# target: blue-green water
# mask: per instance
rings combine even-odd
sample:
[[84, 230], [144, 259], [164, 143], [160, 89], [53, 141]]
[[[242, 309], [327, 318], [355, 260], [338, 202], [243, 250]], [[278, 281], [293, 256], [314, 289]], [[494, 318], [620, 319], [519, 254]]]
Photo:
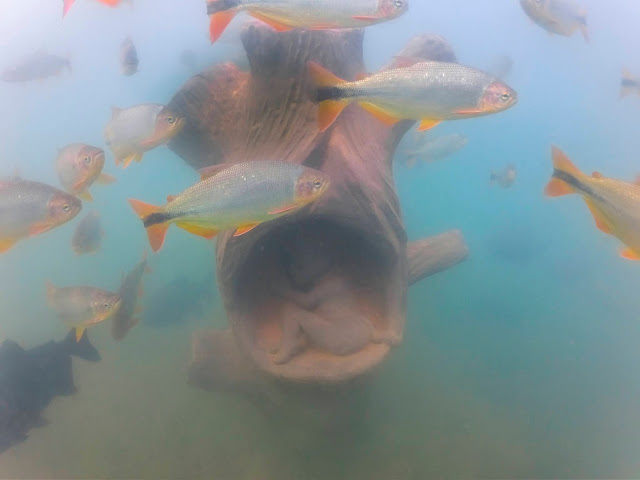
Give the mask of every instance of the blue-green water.
[[[640, 477], [640, 382], [638, 264], [619, 258], [620, 242], [599, 232], [579, 197], [543, 198], [542, 191], [551, 174], [550, 144], [561, 146], [583, 171], [631, 180], [639, 173], [638, 98], [618, 99], [621, 67], [640, 73], [637, 51], [640, 6], [632, 0], [580, 0], [587, 10], [591, 40], [550, 36], [527, 19], [516, 0], [412, 0], [409, 13], [393, 22], [369, 28], [365, 35], [365, 59], [370, 72], [382, 67], [414, 34], [437, 33], [449, 40], [460, 62], [484, 68], [500, 55], [510, 55], [515, 65], [507, 81], [519, 94], [518, 106], [499, 115], [441, 124], [432, 133], [462, 133], [470, 139], [466, 147], [450, 159], [409, 170], [397, 163], [394, 173], [410, 240], [456, 228], [462, 231], [471, 252], [468, 261], [410, 288], [404, 342], [393, 350], [377, 373], [366, 405], [365, 420], [348, 438], [337, 439], [304, 423], [274, 419], [239, 396], [201, 391], [185, 384], [193, 331], [227, 325], [218, 293], [200, 316], [182, 324], [157, 329], [141, 324], [121, 343], [115, 343], [104, 324], [91, 328], [91, 340], [103, 356], [99, 365], [74, 360], [75, 396], [56, 398], [44, 413], [50, 425], [30, 431], [29, 439], [0, 455], [0, 478], [418, 479], [463, 477], [630, 478]], [[72, 59], [73, 73], [26, 85], [0, 84], [0, 173], [57, 184], [53, 161], [58, 147], [76, 140], [105, 147], [102, 133], [112, 105], [125, 106], [147, 102], [167, 103], [191, 74], [178, 60], [185, 47], [195, 51], [201, 69], [238, 55], [237, 38], [209, 46], [203, 0], [136, 0], [134, 8], [110, 9], [89, 0], [80, 0], [63, 22], [60, 2], [0, 0], [0, 67], [42, 46]], [[63, 285], [87, 284], [117, 290], [122, 273], [133, 267], [148, 246], [145, 232], [125, 200], [132, 197], [159, 204], [198, 180], [195, 172], [170, 150], [162, 147], [146, 154], [143, 163], [118, 170], [108, 152], [105, 171], [118, 176], [117, 184], [91, 188], [106, 234], [100, 254], [76, 258], [69, 245], [75, 222], [20, 244], [0, 258], [0, 341], [11, 338], [27, 348], [65, 335], [65, 328], [46, 307], [45, 281]], [[210, 243], [172, 227], [163, 250], [150, 258], [153, 274], [145, 277], [145, 292], [150, 295], [176, 277], [205, 278], [216, 265]], [[118, 45], [130, 33], [140, 56], [140, 72], [129, 79], [118, 73]], [[516, 166], [519, 176], [510, 190], [489, 186], [489, 173], [510, 163]], [[504, 245], [523, 245], [503, 255]]]

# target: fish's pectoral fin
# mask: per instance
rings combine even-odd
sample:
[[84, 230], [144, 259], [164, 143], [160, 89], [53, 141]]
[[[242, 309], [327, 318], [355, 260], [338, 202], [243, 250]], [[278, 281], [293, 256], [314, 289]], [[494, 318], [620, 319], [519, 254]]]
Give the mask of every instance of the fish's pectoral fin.
[[86, 329], [85, 327], [75, 327], [75, 336], [76, 342], [80, 342]]
[[96, 180], [97, 183], [101, 185], [108, 185], [113, 183], [117, 181], [117, 179], [113, 176], [105, 173], [101, 173]]
[[603, 232], [608, 234], [612, 234], [612, 230], [607, 220], [600, 211], [594, 203], [589, 199], [585, 197], [584, 199], [595, 221], [597, 228]]
[[221, 11], [215, 13], [211, 15], [209, 28], [210, 38], [211, 43], [214, 43], [222, 34], [229, 24], [233, 19], [236, 13], [235, 11]]
[[281, 32], [289, 31], [293, 29], [293, 27], [285, 24], [279, 21], [264, 15], [254, 12], [250, 12], [250, 15], [275, 29], [276, 31]]
[[636, 253], [632, 248], [627, 247], [620, 252], [620, 256], [626, 259], [637, 261], [640, 260], [640, 254]]
[[219, 232], [219, 230], [209, 227], [205, 227], [197, 225], [190, 224], [185, 222], [176, 222], [176, 226], [192, 234], [203, 237], [209, 239], [213, 239]]
[[268, 211], [268, 214], [273, 215], [278, 215], [295, 209], [299, 206], [295, 203], [287, 205], [286, 205], [282, 207], [279, 207], [273, 210]]
[[238, 227], [235, 232], [233, 236], [236, 237], [243, 235], [250, 231], [259, 225], [259, 223], [255, 223], [253, 224], [249, 224]]
[[360, 106], [364, 109], [370, 113], [384, 124], [388, 126], [392, 126], [402, 119], [392, 113], [376, 105], [369, 102], [359, 102]]
[[93, 201], [93, 197], [92, 196], [88, 190], [85, 190], [76, 194], [77, 197], [84, 201], [91, 202]]
[[442, 122], [442, 120], [440, 119], [422, 119], [420, 124], [418, 128], [418, 131], [425, 131], [430, 129], [436, 126]]
[[120, 160], [120, 164], [122, 165], [122, 168], [127, 168], [130, 164], [130, 163], [134, 161], [138, 164], [142, 159], [143, 154], [137, 152], [133, 153], [126, 156]]
[[16, 239], [2, 238], [4, 239], [0, 239], [0, 253], [3, 253], [7, 251], [14, 246], [17, 241]]
[[29, 230], [29, 236], [35, 236], [46, 232], [52, 228], [52, 225], [48, 223], [39, 223], [41, 224], [36, 224], [32, 226]]

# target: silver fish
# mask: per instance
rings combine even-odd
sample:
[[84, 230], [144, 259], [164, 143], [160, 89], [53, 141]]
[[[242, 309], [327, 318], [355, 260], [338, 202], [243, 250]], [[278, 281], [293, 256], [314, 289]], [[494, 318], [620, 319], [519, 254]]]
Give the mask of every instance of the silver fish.
[[432, 137], [422, 133], [418, 143], [415, 148], [407, 153], [406, 166], [410, 168], [414, 166], [418, 160], [430, 163], [443, 159], [455, 153], [463, 148], [467, 145], [468, 141], [466, 136], [458, 134], [454, 134]]
[[72, 71], [71, 62], [66, 58], [57, 56], [49, 53], [43, 49], [41, 49], [23, 59], [21, 62], [4, 70], [1, 75], [2, 80], [6, 82], [26, 82], [36, 80], [40, 80], [60, 74], [65, 68], [70, 72]]
[[572, 0], [520, 0], [521, 5], [526, 14], [538, 25], [550, 33], [565, 36], [571, 36], [578, 30], [580, 30], [585, 40], [589, 43], [589, 34], [586, 19], [586, 11]]

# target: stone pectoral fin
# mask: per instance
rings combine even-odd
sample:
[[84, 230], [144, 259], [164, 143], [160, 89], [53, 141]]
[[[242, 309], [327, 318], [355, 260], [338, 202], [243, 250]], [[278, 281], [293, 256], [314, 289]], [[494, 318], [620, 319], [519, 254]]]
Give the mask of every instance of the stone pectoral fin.
[[435, 236], [426, 238], [409, 243], [407, 247], [407, 253], [409, 270], [408, 281], [410, 286], [427, 277], [447, 269], [465, 260], [468, 256], [469, 252], [462, 235], [459, 230], [454, 230]]

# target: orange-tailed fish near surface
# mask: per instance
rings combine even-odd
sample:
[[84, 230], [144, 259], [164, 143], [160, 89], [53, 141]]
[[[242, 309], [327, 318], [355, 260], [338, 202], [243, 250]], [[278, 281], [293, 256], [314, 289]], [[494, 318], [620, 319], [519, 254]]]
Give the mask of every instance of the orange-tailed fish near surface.
[[443, 121], [475, 117], [500, 112], [517, 104], [517, 93], [503, 82], [488, 74], [460, 64], [428, 61], [421, 61], [407, 67], [390, 69], [353, 82], [344, 81], [314, 62], [308, 62], [309, 70], [317, 85], [318, 125], [321, 131], [326, 130], [348, 104], [355, 101], [387, 125], [392, 125], [401, 120], [415, 120], [421, 122], [419, 130], [428, 130]]
[[622, 75], [621, 84], [620, 97], [624, 97], [633, 94], [640, 95], [640, 78], [634, 76], [626, 70], [623, 70]]
[[[97, 0], [98, 2], [111, 7], [115, 7], [123, 3], [128, 3], [132, 4], [132, 0]], [[76, 0], [63, 0], [63, 18], [67, 14], [73, 5], [75, 4]]]
[[561, 150], [554, 146], [552, 152], [554, 170], [552, 178], [546, 187], [545, 194], [554, 197], [575, 193], [580, 194], [585, 201], [595, 220], [596, 226], [602, 231], [616, 237], [627, 246], [620, 254], [625, 258], [633, 260], [640, 260], [640, 184], [607, 178], [596, 172], [590, 177], [584, 174], [573, 165], [569, 159]]
[[589, 35], [586, 18], [586, 11], [572, 0], [520, 0], [521, 7], [533, 22], [544, 29], [551, 34], [555, 34], [570, 37], [578, 30], [580, 30], [585, 40], [589, 43]]
[[262, 223], [292, 212], [314, 201], [326, 191], [330, 183], [329, 177], [322, 172], [296, 164], [271, 161], [254, 161], [231, 165], [218, 165], [201, 171], [203, 180], [176, 196], [168, 197], [168, 203], [163, 206], [154, 206], [135, 200], [129, 200], [134, 210], [144, 222], [152, 249], [157, 252], [162, 246], [168, 227], [172, 223], [189, 232], [207, 238], [214, 238], [219, 231], [235, 229], [235, 236], [242, 235]]
[[4, 179], [0, 178], [0, 253], [5, 252], [21, 239], [41, 234], [71, 220], [81, 211], [82, 205], [81, 201], [76, 197], [46, 184], [16, 178]]
[[75, 330], [76, 336], [76, 341], [80, 341], [86, 328], [106, 320], [117, 312], [121, 304], [120, 296], [116, 293], [96, 288], [85, 286], [59, 288], [47, 282], [46, 286], [48, 305], [58, 316], [65, 325]]
[[212, 43], [216, 41], [236, 14], [242, 11], [246, 11], [251, 15], [280, 31], [290, 30], [295, 28], [316, 29], [358, 28], [379, 23], [393, 19], [408, 11], [408, 0], [207, 0], [207, 12], [210, 16], [210, 38]]
[[88, 189], [94, 182], [105, 185], [113, 183], [116, 179], [110, 175], [102, 173], [105, 159], [103, 150], [99, 148], [84, 144], [78, 143], [68, 145], [59, 150], [56, 162], [56, 169], [61, 183], [64, 189], [85, 201], [92, 201], [93, 199]]
[[116, 164], [121, 164], [125, 169], [132, 161], [141, 162], [143, 153], [166, 143], [181, 131], [185, 124], [185, 119], [171, 111], [163, 105], [157, 104], [144, 104], [124, 109], [112, 107], [112, 118], [104, 129], [105, 141], [112, 151], [115, 157]]

